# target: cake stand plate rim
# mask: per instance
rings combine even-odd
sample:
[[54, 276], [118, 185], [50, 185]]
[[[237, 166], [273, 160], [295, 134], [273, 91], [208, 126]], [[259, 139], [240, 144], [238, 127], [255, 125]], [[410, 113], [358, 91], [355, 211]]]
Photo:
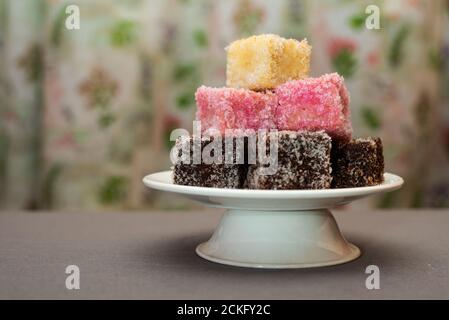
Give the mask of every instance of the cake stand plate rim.
[[228, 198], [261, 198], [265, 199], [268, 197], [278, 199], [297, 199], [302, 198], [306, 199], [355, 196], [363, 196], [395, 190], [400, 188], [404, 182], [403, 178], [397, 175], [390, 173], [384, 173], [384, 182], [378, 185], [372, 186], [352, 188], [327, 189], [307, 190], [271, 190], [237, 189], [203, 187], [189, 186], [174, 184], [172, 180], [172, 170], [153, 173], [148, 175], [143, 178], [143, 182], [147, 187], [163, 191], [172, 192], [185, 195], [197, 195], [213, 197]]

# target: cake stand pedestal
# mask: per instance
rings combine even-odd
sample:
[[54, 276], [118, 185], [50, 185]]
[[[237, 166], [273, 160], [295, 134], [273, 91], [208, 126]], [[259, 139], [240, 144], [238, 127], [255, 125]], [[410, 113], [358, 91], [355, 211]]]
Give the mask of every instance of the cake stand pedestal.
[[274, 268], [294, 268], [332, 265], [347, 262], [359, 257], [360, 251], [357, 247], [347, 242], [341, 233], [335, 219], [328, 209], [295, 211], [260, 211], [229, 209], [224, 214], [218, 226], [209, 241], [201, 244], [196, 248], [197, 254], [208, 260], [224, 264], [247, 267]]
[[400, 188], [403, 183], [402, 177], [387, 173], [384, 175], [385, 181], [378, 186], [355, 188], [315, 190], [255, 190], [194, 187], [173, 184], [172, 171], [165, 171], [146, 176], [143, 181], [148, 187], [181, 195], [209, 206], [225, 208], [226, 210], [219, 224], [208, 241], [197, 246], [196, 253], [203, 258], [218, 263], [243, 267], [266, 268], [301, 268], [334, 265], [352, 261], [361, 255], [360, 250], [344, 238], [329, 208], [345, 204], [363, 197]]

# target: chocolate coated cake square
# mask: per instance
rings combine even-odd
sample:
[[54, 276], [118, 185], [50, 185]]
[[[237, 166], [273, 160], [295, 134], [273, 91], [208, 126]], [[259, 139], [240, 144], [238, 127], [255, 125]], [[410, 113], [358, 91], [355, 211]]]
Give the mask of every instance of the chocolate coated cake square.
[[348, 142], [333, 142], [331, 155], [332, 169], [332, 188], [342, 188], [372, 186], [383, 182], [384, 164], [382, 141], [377, 137], [363, 138], [353, 139]]
[[[174, 165], [173, 175], [174, 183], [184, 185], [193, 186], [223, 188], [241, 188], [243, 184], [246, 172], [244, 162], [244, 155], [241, 151], [245, 147], [241, 147], [240, 142], [244, 143], [242, 138], [239, 143], [237, 137], [231, 137], [231, 147], [226, 148], [225, 140], [222, 136], [195, 138], [188, 136], [182, 136], [176, 141], [175, 150], [178, 156]], [[215, 142], [215, 147], [211, 145]]]
[[250, 164], [245, 185], [249, 189], [321, 189], [330, 188], [331, 182], [331, 167], [330, 163], [331, 141], [330, 136], [323, 131], [314, 132], [300, 131], [280, 131], [278, 132], [270, 132], [262, 137], [262, 143], [266, 143], [266, 156], [270, 153], [273, 143], [277, 142], [277, 164], [275, 172], [267, 172], [268, 165], [261, 162], [259, 152], [257, 159], [256, 164]]

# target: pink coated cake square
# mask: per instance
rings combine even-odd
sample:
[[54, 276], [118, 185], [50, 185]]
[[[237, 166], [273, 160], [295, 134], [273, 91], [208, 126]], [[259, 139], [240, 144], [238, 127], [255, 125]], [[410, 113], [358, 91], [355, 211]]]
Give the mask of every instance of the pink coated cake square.
[[277, 100], [275, 94], [269, 91], [263, 92], [258, 92], [247, 89], [227, 88], [214, 88], [202, 86], [197, 89], [195, 96], [197, 107], [196, 120], [201, 122], [202, 132], [215, 133], [219, 133], [223, 134], [228, 129], [252, 129], [256, 131], [259, 129], [272, 129], [276, 128], [274, 115], [277, 105]]
[[352, 128], [350, 120], [349, 99], [349, 94], [344, 84], [344, 79], [336, 73], [332, 73], [315, 78], [308, 78], [290, 81], [278, 86], [275, 90], [278, 102], [275, 114], [276, 127], [280, 130], [307, 130], [312, 131], [323, 130], [335, 139], [342, 140], [350, 140], [352, 133]]

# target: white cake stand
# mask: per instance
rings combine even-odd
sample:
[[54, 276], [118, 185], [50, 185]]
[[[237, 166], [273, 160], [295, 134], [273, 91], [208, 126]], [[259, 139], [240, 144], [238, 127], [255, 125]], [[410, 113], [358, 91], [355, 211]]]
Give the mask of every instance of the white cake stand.
[[316, 190], [258, 190], [193, 187], [174, 184], [171, 170], [147, 175], [142, 181], [148, 187], [181, 195], [206, 205], [227, 209], [211, 238], [206, 242], [199, 245], [196, 249], [197, 254], [205, 259], [219, 263], [244, 267], [267, 268], [298, 268], [334, 265], [344, 263], [355, 259], [360, 256], [360, 249], [346, 241], [329, 209], [370, 195], [399, 189], [403, 183], [403, 179], [396, 175], [385, 173], [385, 180], [382, 184], [370, 187]]

